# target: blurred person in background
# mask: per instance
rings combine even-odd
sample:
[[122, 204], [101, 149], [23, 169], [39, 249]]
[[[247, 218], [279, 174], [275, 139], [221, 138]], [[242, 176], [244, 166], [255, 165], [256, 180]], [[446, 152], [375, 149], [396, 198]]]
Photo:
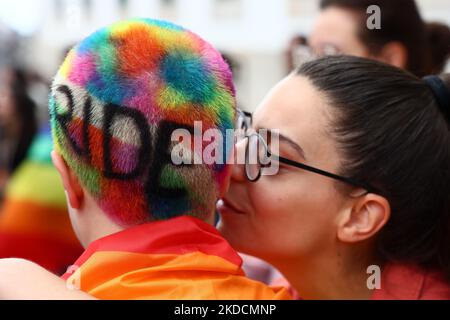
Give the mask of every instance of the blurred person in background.
[[[436, 23], [426, 23], [422, 18], [418, 8], [414, 0], [321, 0], [320, 4], [321, 12], [317, 19], [309, 38], [308, 43], [310, 47], [312, 56], [343, 54], [369, 58], [381, 61], [409, 71], [419, 77], [431, 74], [440, 74], [445, 67], [450, 51], [450, 28], [444, 24]], [[380, 14], [381, 29], [369, 29], [367, 25], [368, 18], [372, 15], [367, 13], [367, 8], [372, 5], [376, 5], [381, 9]]]
[[25, 72], [16, 68], [10, 67], [4, 67], [0, 72], [0, 194], [3, 194], [3, 190], [10, 174], [17, 168], [24, 159], [35, 135], [37, 131], [36, 110], [36, 105], [29, 96], [27, 92], [27, 80]]
[[308, 40], [306, 36], [300, 35], [296, 35], [291, 39], [286, 53], [286, 57], [288, 72], [289, 74], [297, 66], [304, 62], [311, 56], [310, 52], [310, 48], [308, 48]]

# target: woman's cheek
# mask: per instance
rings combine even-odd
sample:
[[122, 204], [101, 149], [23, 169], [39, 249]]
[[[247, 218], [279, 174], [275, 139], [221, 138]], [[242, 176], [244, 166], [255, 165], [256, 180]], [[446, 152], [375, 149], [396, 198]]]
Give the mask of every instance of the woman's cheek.
[[251, 193], [253, 212], [254, 224], [258, 226], [259, 231], [268, 234], [273, 232], [275, 233], [279, 232], [287, 227], [285, 222], [288, 221], [292, 222], [295, 221], [295, 213], [299, 210], [296, 207], [299, 197], [284, 188], [282, 184], [270, 183], [261, 179], [255, 186]]
[[254, 184], [250, 194], [252, 205], [254, 212], [255, 216], [259, 216], [260, 219], [266, 216], [271, 217], [275, 208], [279, 208], [279, 200], [278, 191], [261, 179], [258, 183]]

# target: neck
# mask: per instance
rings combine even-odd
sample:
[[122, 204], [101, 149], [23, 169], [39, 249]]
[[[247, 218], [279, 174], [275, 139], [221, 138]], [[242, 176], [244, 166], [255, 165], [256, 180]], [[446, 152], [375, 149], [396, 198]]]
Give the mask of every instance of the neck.
[[333, 254], [323, 255], [317, 257], [305, 259], [298, 257], [290, 261], [277, 262], [276, 264], [289, 282], [296, 290], [302, 299], [311, 300], [369, 300], [374, 292], [367, 287], [367, 280], [370, 275], [367, 272], [367, 268], [371, 265], [376, 264], [373, 260], [359, 254], [355, 255], [350, 252], [335, 250]]
[[[85, 201], [83, 211], [85, 214], [80, 215], [83, 217], [81, 222], [83, 226], [81, 232], [78, 237], [82, 243], [82, 245], [86, 248], [93, 242], [104, 237], [123, 231], [128, 228], [120, 226], [112, 221], [97, 205], [90, 195], [85, 195], [89, 201]], [[202, 220], [207, 223], [213, 226], [215, 225], [215, 217], [214, 213], [212, 213]]]
[[72, 225], [77, 236], [84, 248], [87, 248], [92, 242], [105, 237], [122, 231], [127, 228], [120, 226], [112, 221], [97, 205], [92, 197], [88, 192], [84, 192], [84, 201], [80, 210], [75, 210], [69, 207], [70, 216], [72, 220]]

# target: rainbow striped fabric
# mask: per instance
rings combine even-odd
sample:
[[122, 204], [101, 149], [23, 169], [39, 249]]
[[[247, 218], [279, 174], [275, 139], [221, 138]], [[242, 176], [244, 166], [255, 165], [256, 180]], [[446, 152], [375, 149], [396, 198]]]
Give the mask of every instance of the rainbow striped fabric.
[[215, 228], [196, 218], [184, 216], [170, 220], [141, 225], [93, 242], [75, 264], [74, 273], [64, 275], [63, 278], [84, 291], [100, 299], [124, 300], [129, 299], [176, 300], [254, 300], [291, 299], [286, 290], [282, 288], [271, 288], [259, 282], [246, 278], [241, 268], [242, 261], [239, 256], [222, 237]]
[[58, 173], [51, 163], [50, 153], [53, 148], [50, 132], [47, 128], [37, 136], [29, 151], [27, 158], [16, 171], [9, 182], [5, 196], [5, 201], [0, 210], [0, 258], [21, 258], [30, 260], [58, 274], [63, 274], [71, 263], [81, 254], [83, 250], [72, 229], [67, 211], [66, 200], [63, 187]]

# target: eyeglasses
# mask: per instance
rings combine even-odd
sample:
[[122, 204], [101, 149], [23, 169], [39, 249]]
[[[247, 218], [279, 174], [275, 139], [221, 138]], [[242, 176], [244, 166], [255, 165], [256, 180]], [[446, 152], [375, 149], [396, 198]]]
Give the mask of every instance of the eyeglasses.
[[247, 131], [252, 125], [252, 113], [238, 109], [236, 110], [237, 116], [236, 125], [236, 129], [241, 130]]
[[318, 52], [314, 50], [309, 46], [304, 44], [299, 44], [293, 48], [292, 53], [291, 51], [292, 59], [293, 63], [295, 67], [299, 67], [303, 64], [307, 62], [311, 61], [324, 56], [328, 56], [337, 55], [341, 53], [339, 49], [335, 46], [331, 44], [323, 44], [319, 49], [320, 51]]
[[[251, 182], [257, 182], [263, 174], [263, 169], [269, 167], [270, 167], [272, 161], [277, 161], [284, 164], [318, 174], [365, 190], [369, 193], [379, 193], [377, 189], [369, 184], [364, 183], [351, 178], [345, 177], [332, 173], [298, 162], [276, 155], [272, 154], [269, 149], [265, 139], [259, 134], [255, 132], [248, 134], [249, 126], [241, 125], [243, 126], [237, 128], [241, 130], [245, 130], [245, 133], [242, 140], [246, 139], [245, 154], [245, 171], [247, 179]], [[237, 119], [237, 124], [252, 123], [251, 114], [240, 111], [238, 111], [238, 117], [245, 117], [248, 119]]]

